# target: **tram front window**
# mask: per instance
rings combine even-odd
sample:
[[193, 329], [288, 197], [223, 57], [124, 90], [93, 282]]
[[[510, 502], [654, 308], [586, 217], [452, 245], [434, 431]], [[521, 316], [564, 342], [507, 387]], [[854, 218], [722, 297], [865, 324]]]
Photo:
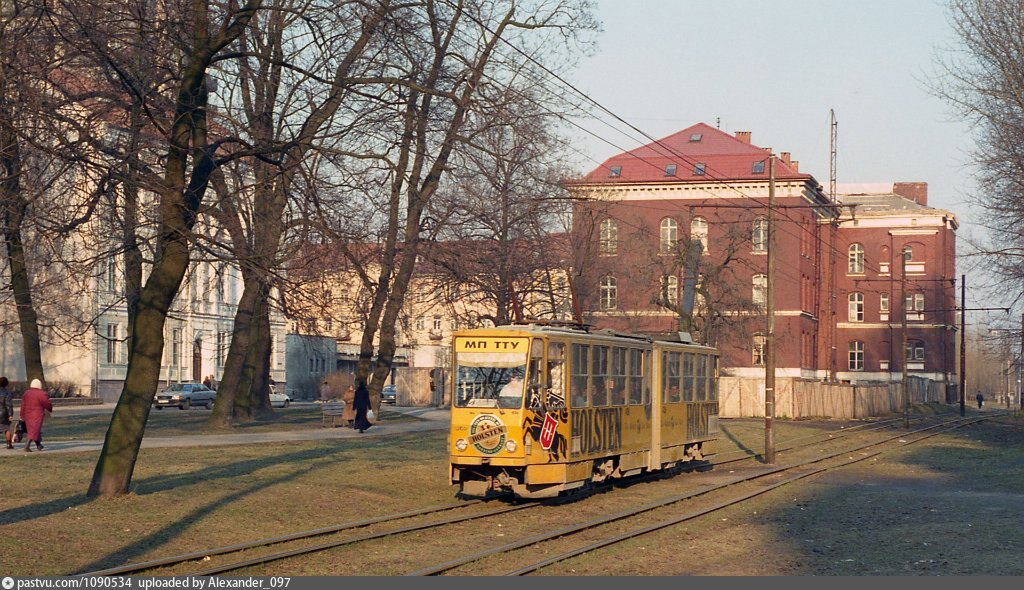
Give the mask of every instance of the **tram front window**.
[[456, 353], [455, 388], [455, 407], [477, 407], [511, 409], [517, 409], [522, 407], [525, 390], [525, 380], [527, 364], [526, 354], [492, 354]]

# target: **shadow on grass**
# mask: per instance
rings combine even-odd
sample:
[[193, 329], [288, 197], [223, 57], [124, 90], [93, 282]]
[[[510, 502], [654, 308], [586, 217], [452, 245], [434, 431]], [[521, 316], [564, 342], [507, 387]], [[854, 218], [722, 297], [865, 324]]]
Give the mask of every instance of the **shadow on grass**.
[[[724, 434], [726, 438], [732, 442], [737, 447], [738, 451], [743, 453], [749, 457], [758, 458], [762, 456], [747, 446], [738, 438], [731, 433], [725, 426], [720, 423], [719, 427], [719, 431]], [[725, 453], [728, 454], [732, 454], [735, 452]]]
[[775, 506], [761, 515], [762, 522], [775, 530], [774, 555], [783, 563], [796, 564], [797, 569], [770, 574], [809, 575], [1022, 575], [1024, 566], [1019, 559], [1019, 547], [1024, 545], [1024, 533], [1018, 525], [1024, 514], [1020, 506], [1019, 482], [1024, 474], [1024, 434], [1019, 427], [993, 425], [956, 431], [956, 435], [973, 441], [969, 444], [948, 439], [945, 445], [930, 445], [928, 440], [906, 449], [894, 462], [876, 466], [866, 463], [854, 474], [841, 468], [822, 485], [806, 488], [812, 494], [779, 494]]
[[[149, 494], [162, 492], [202, 482], [220, 479], [227, 479], [251, 473], [264, 468], [284, 463], [326, 458], [327, 454], [324, 449], [318, 448], [288, 454], [244, 460], [211, 468], [205, 467], [186, 473], [150, 477], [133, 480], [132, 492]], [[84, 505], [94, 500], [84, 495], [72, 496], [41, 503], [25, 505], [6, 510], [0, 511], [0, 525], [19, 523], [61, 512], [73, 507]]]
[[[338, 453], [331, 456], [318, 449], [242, 462], [204, 471], [199, 475], [195, 472], [182, 477], [158, 478], [154, 490], [159, 491], [193, 483], [200, 479], [204, 481], [221, 478], [229, 478], [276, 464], [320, 459], [315, 465], [307, 463], [269, 480], [259, 479], [246, 488], [209, 502], [159, 530], [86, 565], [80, 572], [87, 572], [119, 566], [148, 551], [154, 547], [158, 547], [185, 533], [189, 528], [217, 510], [251, 494], [278, 483], [282, 483], [347, 460]], [[145, 479], [140, 485], [152, 486], [154, 482]]]

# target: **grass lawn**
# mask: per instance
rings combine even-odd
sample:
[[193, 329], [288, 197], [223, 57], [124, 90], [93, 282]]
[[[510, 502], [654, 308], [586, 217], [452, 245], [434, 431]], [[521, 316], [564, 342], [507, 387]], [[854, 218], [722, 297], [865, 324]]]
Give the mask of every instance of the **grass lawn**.
[[132, 494], [121, 498], [89, 500], [85, 495], [98, 453], [14, 453], [0, 455], [3, 471], [0, 505], [0, 575], [66, 575], [138, 561], [397, 512], [440, 503], [455, 502], [454, 489], [448, 485], [444, 431], [383, 437], [249, 446], [142, 449], [134, 474]]

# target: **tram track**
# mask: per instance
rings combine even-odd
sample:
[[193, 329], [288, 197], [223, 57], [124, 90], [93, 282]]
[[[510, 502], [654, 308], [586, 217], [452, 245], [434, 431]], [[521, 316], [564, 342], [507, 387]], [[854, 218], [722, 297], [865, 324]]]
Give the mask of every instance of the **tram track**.
[[[325, 537], [377, 525], [385, 525], [447, 511], [459, 511], [456, 515], [372, 531], [314, 544], [295, 547], [224, 563], [209, 566], [199, 571], [189, 572], [180, 575], [206, 576], [222, 574], [289, 558], [316, 553], [353, 544], [495, 516], [539, 506], [565, 503], [567, 499], [560, 498], [544, 501], [529, 501], [503, 505], [480, 512], [465, 514], [461, 509], [487, 503], [483, 500], [472, 500], [457, 504], [447, 504], [303, 531], [290, 534], [145, 561], [75, 575], [84, 577], [123, 575], [151, 572], [195, 561], [209, 562], [213, 558], [238, 554], [273, 546], [291, 544], [318, 537]], [[534, 537], [412, 572], [406, 575], [436, 575], [496, 553], [510, 551], [632, 516], [741, 483], [751, 481], [875, 445], [900, 437], [940, 427], [942, 423], [869, 443], [855, 449], [844, 449], [813, 460], [737, 478], [719, 485], [693, 491], [635, 509], [556, 531], [552, 534]], [[859, 425], [799, 444], [791, 444], [778, 451], [787, 451], [804, 446], [829, 442], [853, 432]], [[665, 479], [664, 471], [631, 479], [627, 484]], [[741, 457], [715, 462], [715, 466], [757, 459], [757, 454], [746, 454]], [[858, 432], [862, 433], [886, 427], [897, 419], [872, 423]], [[818, 473], [823, 468], [795, 479]], [[993, 417], [968, 419], [972, 422]], [[567, 500], [575, 501], [585, 494]]]
[[[805, 478], [875, 457], [885, 452], [865, 453], [858, 457], [835, 464], [798, 471], [802, 468], [899, 439], [904, 439], [901, 448], [940, 434], [1001, 415], [994, 414], [988, 416], [957, 419], [911, 431], [904, 432], [852, 448], [845, 449], [786, 466], [777, 467], [751, 475], [741, 476], [716, 485], [682, 494], [567, 527], [478, 552], [407, 573], [407, 576], [438, 575], [478, 561], [486, 557], [518, 550], [636, 516], [727, 488], [770, 476], [793, 472], [789, 476], [779, 481], [743, 494], [722, 500], [700, 509], [659, 521], [653, 524], [612, 536], [580, 546], [506, 573], [504, 575], [524, 575], [593, 550], [611, 545], [709, 514], [740, 503]], [[927, 433], [911, 441], [905, 441], [906, 436]]]

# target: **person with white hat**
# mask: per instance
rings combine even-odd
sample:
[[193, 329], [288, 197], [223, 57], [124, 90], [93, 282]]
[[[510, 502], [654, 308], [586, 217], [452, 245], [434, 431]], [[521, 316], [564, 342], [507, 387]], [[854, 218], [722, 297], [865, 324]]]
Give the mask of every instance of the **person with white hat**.
[[26, 427], [26, 452], [31, 452], [31, 445], [34, 440], [37, 450], [42, 450], [43, 446], [41, 442], [41, 432], [44, 416], [48, 413], [52, 413], [53, 407], [46, 391], [42, 389], [42, 382], [38, 379], [33, 379], [30, 384], [30, 388], [23, 393], [20, 411], [21, 419], [25, 421]]

